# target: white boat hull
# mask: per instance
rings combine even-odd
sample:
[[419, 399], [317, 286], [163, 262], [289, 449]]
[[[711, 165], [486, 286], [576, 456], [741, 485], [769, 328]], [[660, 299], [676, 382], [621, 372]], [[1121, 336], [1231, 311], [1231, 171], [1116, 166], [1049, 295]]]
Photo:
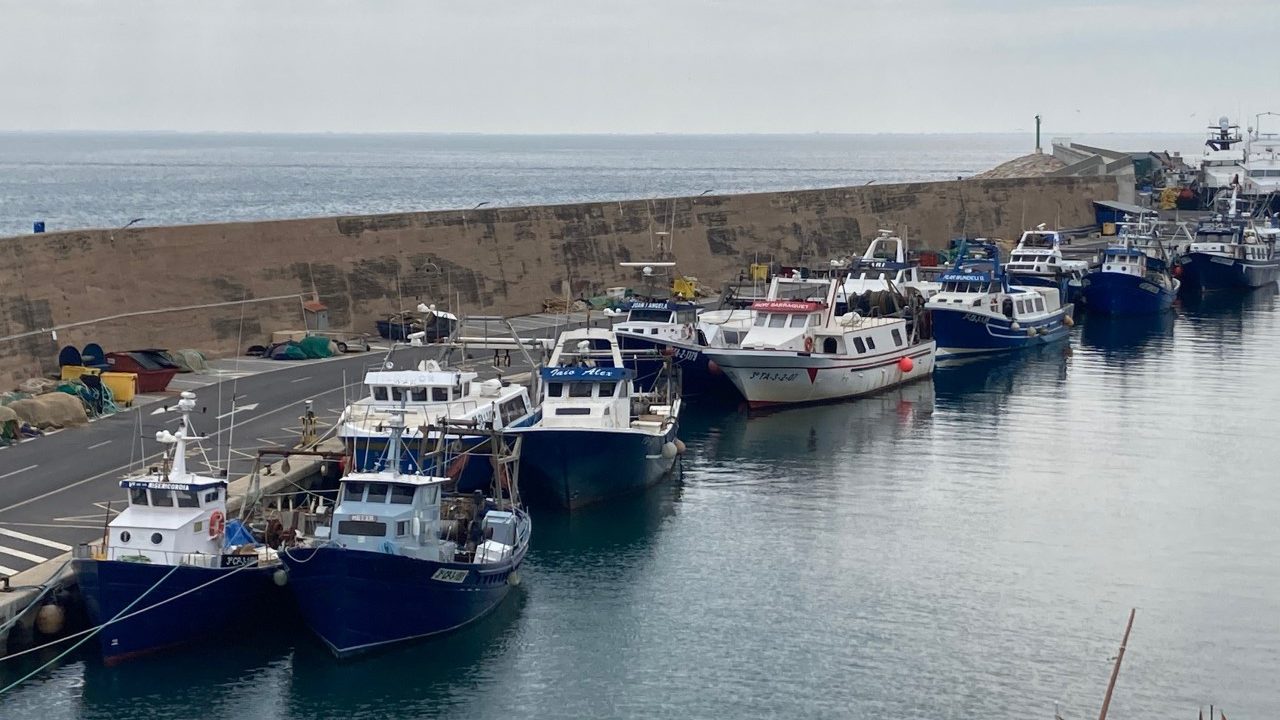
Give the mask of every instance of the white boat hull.
[[[815, 354], [781, 350], [739, 350], [707, 351], [709, 356], [741, 392], [752, 408], [835, 401], [854, 398], [929, 376], [933, 372], [936, 348], [933, 340], [885, 353], [856, 355]], [[899, 363], [903, 357], [911, 359], [912, 369], [904, 373]]]

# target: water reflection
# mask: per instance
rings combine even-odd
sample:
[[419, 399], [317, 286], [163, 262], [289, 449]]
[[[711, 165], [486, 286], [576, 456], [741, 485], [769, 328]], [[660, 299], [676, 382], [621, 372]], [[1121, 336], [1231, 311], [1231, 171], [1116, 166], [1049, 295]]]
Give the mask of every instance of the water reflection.
[[1080, 336], [1080, 343], [1082, 347], [1100, 351], [1110, 360], [1129, 360], [1134, 359], [1153, 349], [1165, 347], [1171, 342], [1176, 322], [1176, 315], [1173, 311], [1148, 315], [1122, 316], [1091, 314], [1085, 320]]
[[1069, 344], [1059, 343], [1025, 350], [1000, 356], [950, 360], [939, 364], [935, 372], [934, 379], [939, 405], [976, 402], [996, 411], [1013, 396], [1033, 385], [1046, 389], [1059, 389], [1066, 383], [1072, 352]]

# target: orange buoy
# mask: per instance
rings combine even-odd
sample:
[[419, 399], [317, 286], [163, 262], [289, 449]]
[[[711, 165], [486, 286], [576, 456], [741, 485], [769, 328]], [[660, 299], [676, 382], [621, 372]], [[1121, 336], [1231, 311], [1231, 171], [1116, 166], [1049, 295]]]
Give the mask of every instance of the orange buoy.
[[912, 359], [904, 356], [898, 360], [897, 365], [900, 371], [904, 373], [907, 373], [912, 371], [914, 367], [914, 363]]

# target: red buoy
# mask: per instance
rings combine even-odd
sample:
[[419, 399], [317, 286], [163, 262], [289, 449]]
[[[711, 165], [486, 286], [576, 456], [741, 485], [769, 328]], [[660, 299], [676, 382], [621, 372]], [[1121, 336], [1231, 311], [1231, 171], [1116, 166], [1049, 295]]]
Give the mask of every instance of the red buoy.
[[914, 367], [914, 361], [909, 357], [903, 357], [899, 359], [897, 364], [900, 371], [904, 373], [908, 373], [912, 371]]

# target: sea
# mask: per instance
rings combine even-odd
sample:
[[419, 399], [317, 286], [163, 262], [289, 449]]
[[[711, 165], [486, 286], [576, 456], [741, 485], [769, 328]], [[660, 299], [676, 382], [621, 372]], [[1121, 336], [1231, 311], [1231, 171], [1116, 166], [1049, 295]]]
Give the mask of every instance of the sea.
[[[108, 668], [89, 652], [76, 652], [0, 699], [0, 717], [51, 720], [135, 718], [664, 718], [1092, 718], [1098, 714], [1130, 611], [1137, 610], [1110, 709], [1110, 718], [1194, 718], [1212, 703], [1236, 719], [1280, 716], [1280, 497], [1276, 477], [1280, 308], [1274, 288], [1186, 299], [1165, 316], [1133, 319], [1083, 318], [1067, 342], [1014, 356], [942, 367], [932, 379], [859, 401], [766, 413], [689, 405], [680, 421], [687, 449], [677, 476], [641, 495], [570, 514], [538, 513], [522, 583], [495, 614], [448, 636], [349, 661], [336, 662], [279, 607], [276, 628], [252, 636], [234, 633], [193, 649]], [[0, 136], [4, 227], [20, 233], [35, 215], [58, 228], [123, 224], [135, 216], [166, 223], [627, 197], [661, 196], [943, 178], [971, 174], [1026, 152], [1027, 138], [998, 136], [532, 137], [22, 136]], [[0, 688], [36, 666], [34, 661], [0, 664]], [[1092, 138], [1103, 147], [1166, 149], [1135, 138]]]

